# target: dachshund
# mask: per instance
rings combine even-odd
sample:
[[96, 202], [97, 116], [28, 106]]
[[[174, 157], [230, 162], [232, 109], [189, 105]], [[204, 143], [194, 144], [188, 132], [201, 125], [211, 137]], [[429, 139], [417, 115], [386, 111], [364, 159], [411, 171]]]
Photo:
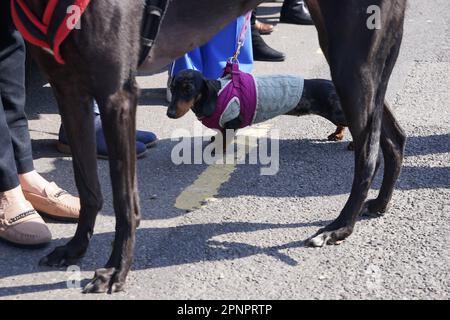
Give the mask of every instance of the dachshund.
[[[242, 97], [232, 97], [230, 101], [219, 113], [215, 119], [219, 125], [204, 120], [212, 117], [217, 112], [219, 96], [224, 93], [224, 87], [233, 85], [229, 75], [216, 80], [206, 79], [201, 72], [194, 70], [183, 70], [173, 78], [170, 87], [172, 99], [167, 111], [167, 117], [177, 119], [185, 115], [188, 111], [192, 110], [198, 119], [210, 128], [219, 130], [224, 140], [227, 136], [224, 131], [229, 130], [236, 131], [241, 128], [268, 120], [280, 115], [302, 116], [307, 115], [317, 115], [325, 118], [338, 126], [347, 126], [347, 121], [343, 112], [339, 99], [332, 81], [321, 79], [304, 79], [300, 77], [280, 75], [257, 77], [253, 77], [256, 84], [256, 106], [254, 114], [249, 115], [252, 121], [244, 124], [242, 108]], [[231, 141], [223, 141], [224, 150]]]

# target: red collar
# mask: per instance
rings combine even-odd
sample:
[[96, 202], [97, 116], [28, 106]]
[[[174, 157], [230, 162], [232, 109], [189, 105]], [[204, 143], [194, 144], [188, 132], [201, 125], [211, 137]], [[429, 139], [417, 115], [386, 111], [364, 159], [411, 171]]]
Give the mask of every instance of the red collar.
[[11, 0], [11, 11], [12, 17], [17, 29], [21, 33], [25, 40], [32, 44], [52, 52], [57, 62], [61, 64], [65, 63], [60, 52], [60, 46], [74, 29], [88, 6], [91, 0], [48, 0], [43, 16], [40, 18], [33, 13], [27, 4], [26, 0]]

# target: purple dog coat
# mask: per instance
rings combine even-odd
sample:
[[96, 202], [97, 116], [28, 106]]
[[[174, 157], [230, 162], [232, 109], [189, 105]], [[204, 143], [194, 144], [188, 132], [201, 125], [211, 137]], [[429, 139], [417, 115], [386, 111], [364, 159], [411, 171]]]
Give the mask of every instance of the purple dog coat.
[[234, 63], [228, 62], [223, 76], [231, 75], [231, 81], [220, 91], [216, 104], [215, 112], [211, 116], [200, 119], [204, 125], [211, 129], [223, 130], [219, 123], [221, 117], [231, 100], [235, 98], [239, 98], [240, 108], [240, 116], [242, 119], [241, 129], [252, 124], [255, 115], [257, 103], [257, 92], [255, 78], [250, 74], [240, 71], [238, 64]]

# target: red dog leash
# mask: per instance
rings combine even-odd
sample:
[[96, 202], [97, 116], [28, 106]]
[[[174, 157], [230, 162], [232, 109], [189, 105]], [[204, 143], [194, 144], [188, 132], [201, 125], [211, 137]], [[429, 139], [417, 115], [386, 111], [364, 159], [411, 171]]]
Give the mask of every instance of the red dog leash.
[[246, 14], [244, 23], [239, 36], [236, 50], [231, 60], [235, 62], [238, 62], [238, 58], [240, 54], [241, 50], [245, 43], [246, 34], [248, 30], [250, 23], [252, 13], [251, 11]]

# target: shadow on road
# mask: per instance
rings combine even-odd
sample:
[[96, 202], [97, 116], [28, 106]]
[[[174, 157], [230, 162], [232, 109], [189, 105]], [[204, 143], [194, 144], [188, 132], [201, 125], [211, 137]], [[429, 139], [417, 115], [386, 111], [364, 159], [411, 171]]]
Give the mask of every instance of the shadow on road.
[[[238, 165], [229, 182], [223, 185], [220, 191], [219, 197], [234, 197], [242, 195], [254, 195], [266, 197], [301, 197], [338, 195], [348, 193], [350, 189], [353, 175], [353, 153], [346, 150], [346, 142], [336, 143], [308, 140], [280, 140], [280, 170], [275, 176], [260, 176], [262, 166], [246, 164]], [[172, 150], [177, 142], [169, 140], [161, 140], [156, 148], [149, 151], [148, 157], [138, 161], [140, 191], [150, 189], [160, 194], [162, 190], [169, 192], [172, 188], [180, 191], [192, 183], [207, 166], [203, 165], [174, 165], [170, 159]], [[397, 188], [401, 190], [408, 190], [424, 188], [450, 188], [450, 167], [434, 167], [412, 166], [405, 165], [400, 179]], [[450, 153], [450, 134], [423, 137], [409, 137], [405, 157]], [[49, 158], [55, 158], [53, 171], [46, 174], [56, 178], [60, 175], [67, 177], [67, 170], [71, 170], [71, 163], [66, 159], [61, 159], [61, 154], [55, 151], [55, 140], [46, 139], [42, 140], [33, 140], [34, 159]], [[373, 188], [379, 188], [382, 175], [381, 168]], [[106, 162], [99, 159], [100, 168], [107, 170]], [[160, 182], [164, 183], [156, 188], [151, 186]]]
[[[261, 254], [268, 255], [281, 262], [291, 266], [297, 266], [298, 262], [281, 251], [286, 249], [302, 247], [304, 240], [297, 241], [282, 245], [267, 247], [242, 243], [211, 240], [215, 237], [231, 233], [247, 233], [265, 230], [288, 229], [302, 228], [311, 226], [320, 227], [328, 223], [326, 220], [321, 222], [290, 224], [246, 223], [197, 224], [170, 228], [154, 228], [138, 229], [136, 236], [136, 253], [139, 257], [133, 266], [133, 270], [160, 268], [206, 261], [233, 260]], [[65, 244], [69, 239], [59, 239], [52, 242], [51, 248], [34, 251], [12, 248], [2, 248], [3, 244], [0, 244], [0, 250], [7, 252], [1, 256], [12, 263], [12, 268], [0, 270], [0, 279], [2, 278], [53, 271], [55, 270], [37, 266], [37, 261], [54, 247]], [[81, 265], [82, 271], [92, 271], [100, 267], [100, 263], [106, 260], [111, 248], [111, 241], [114, 233], [99, 233], [95, 235], [88, 252]], [[0, 297], [60, 289], [67, 289], [66, 281], [49, 284], [20, 286], [4, 288], [0, 286]], [[23, 260], [25, 256], [29, 264], [13, 264], [17, 260]], [[154, 246], [155, 240], [158, 240], [161, 246]], [[65, 272], [65, 268], [60, 271]]]

